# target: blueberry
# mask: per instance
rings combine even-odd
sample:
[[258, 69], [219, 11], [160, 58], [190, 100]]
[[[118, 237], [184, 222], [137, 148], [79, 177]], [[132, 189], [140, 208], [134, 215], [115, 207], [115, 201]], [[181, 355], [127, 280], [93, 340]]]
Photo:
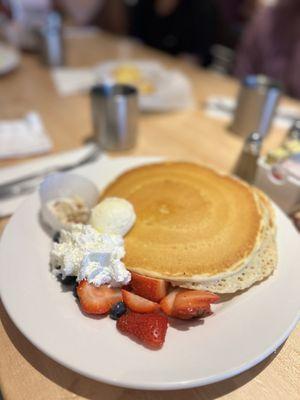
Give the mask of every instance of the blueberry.
[[55, 233], [53, 237], [53, 241], [57, 243], [59, 243], [60, 239], [60, 232], [59, 231]]
[[77, 289], [77, 283], [76, 281], [73, 287], [73, 296], [76, 298], [78, 298]]
[[75, 284], [76, 280], [76, 276], [67, 276], [64, 278], [60, 277], [62, 276], [60, 275], [59, 279], [62, 284], [67, 285], [71, 285]]
[[122, 316], [126, 311], [126, 307], [124, 303], [124, 302], [121, 301], [113, 305], [110, 311], [110, 318], [116, 320]]

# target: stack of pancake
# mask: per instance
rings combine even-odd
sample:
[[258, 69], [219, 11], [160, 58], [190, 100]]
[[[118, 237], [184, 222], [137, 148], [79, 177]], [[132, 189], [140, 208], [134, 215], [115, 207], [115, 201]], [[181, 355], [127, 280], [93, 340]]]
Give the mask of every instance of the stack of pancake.
[[104, 191], [101, 198], [115, 196], [125, 198], [133, 204], [137, 217], [135, 225], [125, 238], [126, 255], [124, 261], [129, 270], [148, 276], [169, 280], [173, 285], [193, 289], [203, 289], [218, 293], [232, 293], [246, 288], [270, 275], [276, 266], [277, 260], [274, 215], [272, 207], [266, 196], [256, 189], [233, 177], [223, 175], [207, 167], [185, 162], [174, 162], [148, 165], [131, 170], [123, 174]]

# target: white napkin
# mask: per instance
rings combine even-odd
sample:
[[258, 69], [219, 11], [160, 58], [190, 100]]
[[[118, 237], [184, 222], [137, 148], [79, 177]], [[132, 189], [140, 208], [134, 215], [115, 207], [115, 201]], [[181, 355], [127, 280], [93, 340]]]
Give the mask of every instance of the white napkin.
[[4, 120], [0, 121], [0, 159], [22, 157], [37, 154], [48, 152], [52, 147], [52, 143], [44, 128], [41, 118], [38, 113], [31, 111], [24, 118], [13, 120]]
[[56, 88], [58, 92], [61, 96], [67, 96], [78, 93], [87, 91], [97, 82], [97, 77], [93, 68], [65, 68], [56, 68], [52, 70], [52, 77], [54, 81]]
[[[0, 184], [3, 184], [12, 180], [20, 178], [36, 172], [39, 172], [51, 166], [65, 166], [71, 164], [80, 160], [87, 156], [93, 149], [94, 144], [88, 144], [81, 148], [74, 150], [36, 159], [32, 161], [20, 164], [16, 166], [1, 168], [0, 173]], [[0, 218], [8, 216], [12, 214], [20, 204], [28, 195], [29, 194], [5, 199], [0, 199]], [[100, 154], [98, 159], [89, 164], [93, 164], [98, 161], [106, 158], [105, 154]]]
[[[229, 121], [232, 117], [234, 111], [236, 107], [236, 100], [230, 97], [224, 96], [209, 96], [204, 105], [204, 109], [207, 115], [213, 118], [228, 120]], [[281, 106], [277, 108], [274, 120], [275, 125], [280, 128], [289, 129], [295, 120], [300, 118], [300, 108], [293, 107], [289, 106]]]

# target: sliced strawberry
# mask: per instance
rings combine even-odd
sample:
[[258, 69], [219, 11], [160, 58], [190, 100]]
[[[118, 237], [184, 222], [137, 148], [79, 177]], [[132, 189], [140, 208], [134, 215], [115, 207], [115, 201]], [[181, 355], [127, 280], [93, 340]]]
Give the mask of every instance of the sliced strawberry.
[[122, 294], [123, 300], [127, 307], [131, 310], [135, 312], [142, 313], [151, 313], [156, 311], [159, 310], [159, 304], [146, 299], [133, 293], [129, 292], [125, 290], [122, 290]]
[[200, 301], [198, 302], [214, 303], [220, 300], [219, 296], [211, 292], [202, 290], [181, 289], [176, 298], [176, 300], [186, 301], [188, 302], [192, 301], [195, 302]]
[[148, 277], [132, 272], [131, 275], [131, 285], [134, 293], [154, 302], [158, 302], [167, 295], [168, 282], [161, 279], [152, 278]]
[[194, 318], [203, 318], [212, 314], [211, 308], [209, 303], [202, 303], [204, 304], [199, 304], [191, 306], [192, 305], [186, 306], [174, 306], [173, 310], [172, 315], [175, 318], [186, 320]]
[[184, 319], [190, 319], [196, 317], [204, 317], [210, 315], [211, 313], [210, 303], [215, 302], [219, 300], [219, 296], [207, 291], [195, 290], [185, 290], [183, 289], [177, 293], [173, 307], [172, 315], [177, 318]]
[[104, 314], [108, 312], [113, 304], [117, 303], [118, 301], [122, 301], [121, 291], [118, 289], [111, 288], [106, 285], [104, 285], [97, 287], [89, 283], [85, 280], [82, 280], [77, 287], [77, 292], [82, 310], [88, 314]]
[[164, 316], [157, 313], [143, 314], [132, 312], [128, 312], [120, 317], [117, 322], [117, 328], [123, 333], [138, 339], [145, 345], [153, 349], [157, 349], [161, 348], [165, 340], [166, 333], [168, 325], [168, 319]]
[[197, 317], [205, 317], [212, 314], [210, 303], [215, 302], [219, 300], [219, 296], [207, 291], [195, 290], [178, 289], [173, 291], [160, 302], [160, 306], [162, 310], [166, 315], [177, 318], [182, 319], [189, 319]]
[[173, 316], [173, 309], [176, 296], [180, 289], [175, 289], [162, 299], [160, 303], [160, 307], [163, 312], [167, 315], [169, 316]]

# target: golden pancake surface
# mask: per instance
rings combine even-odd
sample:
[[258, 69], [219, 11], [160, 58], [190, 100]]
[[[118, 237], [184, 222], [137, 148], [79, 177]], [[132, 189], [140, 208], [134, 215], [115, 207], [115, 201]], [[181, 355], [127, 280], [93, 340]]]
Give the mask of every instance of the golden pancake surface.
[[190, 163], [180, 162], [171, 162], [143, 166], [128, 171], [106, 188], [100, 199], [115, 196], [125, 198], [133, 204], [137, 217], [135, 225], [125, 238], [125, 246], [126, 254], [124, 262], [128, 269], [150, 276], [172, 280], [188, 280], [216, 276], [238, 270], [260, 245], [262, 228], [262, 215], [257, 201], [251, 188], [236, 179], [218, 173], [209, 168]]

